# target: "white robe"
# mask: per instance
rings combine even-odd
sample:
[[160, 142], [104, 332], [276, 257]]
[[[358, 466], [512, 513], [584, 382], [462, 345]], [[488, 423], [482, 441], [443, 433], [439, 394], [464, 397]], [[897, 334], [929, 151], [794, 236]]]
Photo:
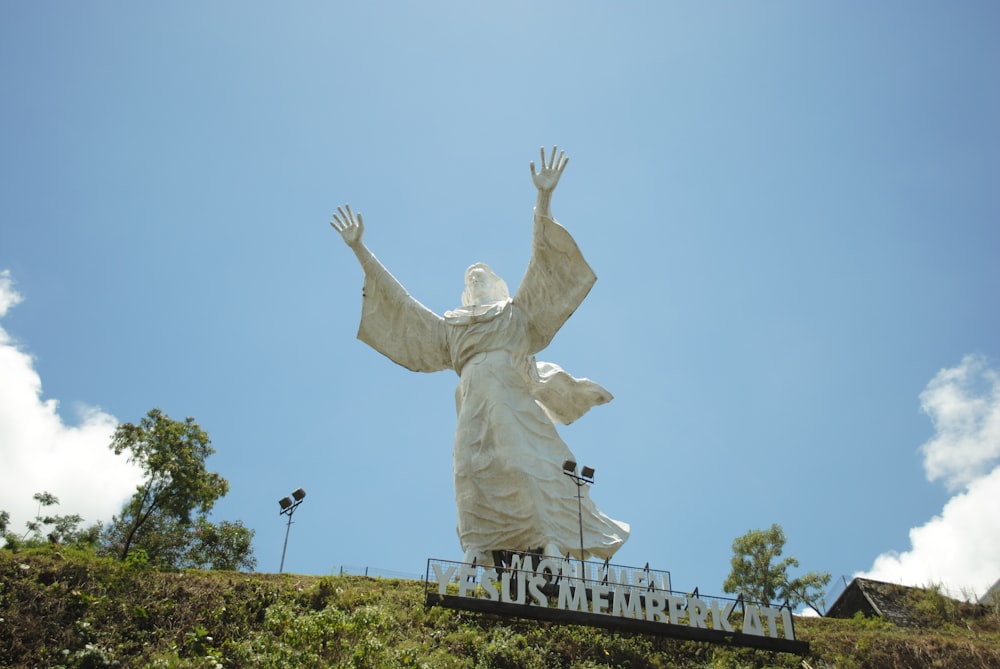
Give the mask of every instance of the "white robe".
[[[596, 279], [569, 233], [550, 217], [536, 217], [532, 259], [515, 297], [499, 303], [458, 308], [440, 317], [412, 298], [378, 261], [365, 264], [365, 288], [359, 338], [397, 363], [414, 371], [456, 370], [460, 378], [456, 394], [457, 427], [454, 442], [454, 469], [459, 538], [464, 551], [525, 550], [556, 546], [562, 554], [580, 555], [580, 532], [576, 484], [563, 473], [563, 462], [576, 459], [558, 434], [553, 421], [568, 424], [594, 406], [611, 400], [611, 394], [591, 380], [574, 378], [552, 363], [537, 363], [533, 355], [543, 349], [586, 296]], [[629, 536], [629, 526], [598, 511], [584, 486], [582, 492], [584, 552], [608, 560]]]

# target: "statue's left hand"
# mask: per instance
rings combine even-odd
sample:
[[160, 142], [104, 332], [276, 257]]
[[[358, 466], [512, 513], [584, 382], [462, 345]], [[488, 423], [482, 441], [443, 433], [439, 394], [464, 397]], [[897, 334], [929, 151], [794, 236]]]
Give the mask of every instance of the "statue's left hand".
[[541, 158], [541, 169], [537, 171], [533, 160], [530, 164], [532, 179], [537, 189], [542, 192], [552, 192], [556, 187], [563, 171], [568, 163], [568, 159], [563, 152], [559, 152], [557, 157], [558, 148], [554, 146], [548, 162], [546, 162], [545, 150], [543, 146], [540, 150]]
[[338, 232], [349, 247], [354, 248], [361, 243], [364, 230], [363, 220], [360, 212], [356, 214], [353, 212], [348, 204], [338, 208], [338, 212], [334, 212], [330, 225]]

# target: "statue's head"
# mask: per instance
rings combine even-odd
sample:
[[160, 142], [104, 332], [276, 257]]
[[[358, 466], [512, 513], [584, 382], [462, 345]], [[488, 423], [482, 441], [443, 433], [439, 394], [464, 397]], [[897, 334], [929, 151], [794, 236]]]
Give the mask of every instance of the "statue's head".
[[475, 263], [468, 268], [465, 273], [465, 288], [462, 294], [462, 306], [469, 306], [495, 303], [509, 298], [509, 290], [504, 280], [494, 273], [492, 269], [484, 263]]

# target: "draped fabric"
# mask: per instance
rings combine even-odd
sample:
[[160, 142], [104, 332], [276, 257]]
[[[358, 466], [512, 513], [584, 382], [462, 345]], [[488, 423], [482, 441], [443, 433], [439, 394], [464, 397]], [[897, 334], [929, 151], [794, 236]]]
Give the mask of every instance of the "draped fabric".
[[[460, 379], [456, 392], [457, 425], [454, 442], [454, 469], [459, 537], [463, 550], [485, 553], [494, 550], [524, 550], [554, 546], [563, 554], [579, 555], [580, 535], [576, 484], [562, 473], [563, 462], [575, 458], [554, 427], [554, 422], [569, 424], [595, 405], [610, 401], [611, 394], [593, 381], [573, 377], [555, 364], [535, 361], [534, 354], [543, 349], [586, 296], [596, 279], [569, 233], [550, 217], [536, 217], [532, 259], [515, 297], [491, 304], [461, 307], [440, 317], [415, 300], [377, 260], [365, 264], [365, 289], [359, 338], [397, 363], [413, 371], [455, 370]], [[612, 519], [596, 508], [585, 486], [582, 491], [584, 552], [603, 559], [609, 558], [628, 538], [629, 525]]]

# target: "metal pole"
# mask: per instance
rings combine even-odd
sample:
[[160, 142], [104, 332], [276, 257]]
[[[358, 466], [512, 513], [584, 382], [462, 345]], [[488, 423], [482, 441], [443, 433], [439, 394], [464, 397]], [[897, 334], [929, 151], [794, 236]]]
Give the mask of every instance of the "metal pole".
[[287, 548], [288, 539], [290, 530], [290, 526], [292, 523], [292, 514], [294, 510], [294, 506], [288, 514], [288, 520], [286, 528], [286, 533], [279, 570], [279, 574], [283, 572], [283, 565]]
[[566, 460], [563, 464], [563, 473], [571, 479], [577, 485], [578, 514], [580, 538], [581, 579], [584, 577], [585, 569], [585, 557], [584, 538], [582, 516], [582, 487], [588, 483], [593, 483], [593, 478], [594, 470], [590, 467], [583, 467], [579, 475], [577, 472], [577, 462], [570, 460]]
[[582, 488], [583, 484], [579, 481], [576, 481], [578, 489], [577, 500], [578, 498], [578, 512], [579, 520], [580, 542], [581, 577], [585, 577], [584, 554], [584, 542], [583, 535], [582, 512]]
[[[279, 570], [279, 574], [283, 572], [283, 568], [291, 525], [293, 521], [292, 516], [294, 512], [304, 499], [306, 495], [304, 489], [298, 488], [292, 494], [279, 500], [279, 504], [281, 508], [279, 512], [282, 515], [287, 515], [288, 519]], [[294, 503], [291, 498], [294, 498]]]

